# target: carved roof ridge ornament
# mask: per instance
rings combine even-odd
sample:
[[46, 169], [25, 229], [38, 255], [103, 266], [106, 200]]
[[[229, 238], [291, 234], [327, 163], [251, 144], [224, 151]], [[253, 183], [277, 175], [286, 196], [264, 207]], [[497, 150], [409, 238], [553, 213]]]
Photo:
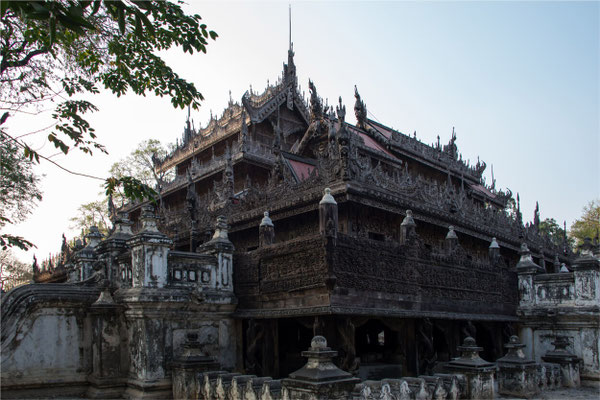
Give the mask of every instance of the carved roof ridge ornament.
[[323, 119], [323, 107], [321, 98], [318, 95], [316, 87], [313, 81], [309, 79], [309, 90], [311, 95], [310, 102], [310, 114], [311, 122], [318, 120]]
[[362, 101], [356, 85], [355, 86], [355, 108], [354, 106], [356, 121], [357, 119], [357, 126], [365, 130], [367, 118], [367, 111], [366, 104]]

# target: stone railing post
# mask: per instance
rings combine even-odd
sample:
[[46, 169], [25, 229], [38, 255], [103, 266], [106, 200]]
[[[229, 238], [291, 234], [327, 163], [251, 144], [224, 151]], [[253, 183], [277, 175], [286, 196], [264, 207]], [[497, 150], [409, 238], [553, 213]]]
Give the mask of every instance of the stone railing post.
[[592, 306], [600, 304], [600, 261], [593, 254], [591, 248], [592, 246], [589, 238], [586, 238], [579, 257], [574, 262], [570, 269], [574, 272], [575, 290], [575, 304], [578, 306]]
[[466, 377], [464, 398], [476, 400], [479, 399], [492, 399], [495, 397], [494, 378], [494, 374], [496, 370], [496, 365], [480, 358], [478, 353], [484, 349], [477, 346], [475, 340], [471, 337], [465, 338], [462, 346], [458, 346], [458, 350], [461, 352], [461, 357], [455, 359], [447, 363], [446, 367], [450, 372], [464, 375]]
[[287, 391], [290, 399], [330, 399], [332, 400], [349, 398], [354, 387], [360, 380], [354, 377], [349, 373], [338, 368], [333, 364], [332, 359], [338, 355], [337, 351], [332, 351], [327, 345], [326, 339], [322, 336], [314, 336], [311, 342], [311, 346], [308, 351], [303, 351], [302, 356], [308, 358], [307, 364], [300, 369], [290, 374], [289, 377], [282, 380], [283, 391]]
[[558, 335], [553, 343], [555, 349], [546, 353], [542, 358], [545, 362], [558, 364], [560, 365], [562, 377], [562, 385], [568, 387], [580, 387], [580, 369], [581, 359], [567, 350], [569, 343], [568, 337]]
[[264, 215], [259, 226], [259, 247], [262, 247], [273, 244], [275, 240], [274, 224], [269, 216], [269, 212], [265, 210]]
[[156, 225], [158, 216], [154, 214], [154, 209], [150, 204], [146, 204], [142, 209], [140, 218], [142, 222], [142, 229], [134, 236], [129, 239], [127, 243], [131, 248], [131, 263], [133, 272], [132, 283], [132, 287], [155, 287], [162, 288], [166, 286], [168, 282], [168, 255], [172, 242], [167, 236], [159, 231]]
[[118, 265], [117, 258], [123, 253], [129, 250], [127, 242], [132, 236], [131, 228], [132, 224], [129, 218], [128, 213], [124, 212], [119, 212], [115, 221], [114, 222], [114, 230], [106, 239], [102, 241], [96, 246], [95, 250], [98, 255], [98, 258], [104, 260], [106, 270], [105, 275], [106, 279], [110, 282], [111, 286], [115, 286], [118, 280]]
[[197, 252], [213, 255], [217, 258], [217, 264], [215, 274], [211, 284], [216, 290], [224, 291], [233, 293], [233, 256], [234, 246], [228, 238], [228, 228], [226, 216], [218, 216], [214, 234], [211, 240], [198, 248]]
[[93, 263], [97, 260], [98, 256], [96, 250], [96, 248], [101, 241], [103, 237], [96, 226], [92, 226], [86, 236], [87, 242], [86, 246], [75, 254], [75, 258], [79, 272], [79, 280], [83, 281], [91, 277], [94, 271], [93, 268]]
[[508, 351], [506, 355], [495, 362], [498, 364], [498, 392], [503, 395], [530, 398], [536, 395], [540, 391], [539, 387], [538, 366], [534, 360], [526, 358], [522, 348], [526, 346], [521, 343], [518, 336], [512, 335], [508, 343], [504, 346]]
[[531, 254], [526, 244], [522, 242], [520, 253], [520, 259], [516, 266], [516, 270], [518, 275], [519, 305], [521, 307], [530, 307], [535, 305], [534, 275], [545, 272], [542, 268], [533, 262]]
[[[121, 306], [115, 303], [106, 286], [96, 301], [90, 307], [92, 326], [92, 370], [88, 377], [90, 385], [86, 394], [87, 398], [120, 398], [124, 390], [124, 384], [121, 378], [123, 374], [121, 367], [121, 344], [119, 314]], [[109, 281], [103, 280], [102, 284], [107, 285]]]
[[206, 356], [201, 350], [201, 346], [198, 340], [198, 334], [194, 333], [187, 333], [187, 342], [183, 344], [184, 350], [183, 354], [172, 362], [172, 372], [173, 394], [173, 399], [196, 399], [198, 395], [202, 390], [203, 381], [199, 378], [203, 378], [203, 372], [217, 371], [220, 367], [219, 363], [215, 361], [214, 357]]

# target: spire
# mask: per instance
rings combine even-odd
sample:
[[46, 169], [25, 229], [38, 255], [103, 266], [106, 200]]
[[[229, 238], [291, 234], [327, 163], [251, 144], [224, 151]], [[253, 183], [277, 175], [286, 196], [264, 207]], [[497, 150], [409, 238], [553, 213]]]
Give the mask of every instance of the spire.
[[294, 59], [293, 44], [291, 37], [291, 4], [289, 7], [289, 40], [288, 57], [288, 61], [286, 65], [284, 62], [283, 71], [283, 80], [284, 84], [288, 84], [293, 83], [294, 88], [297, 84], [296, 73], [296, 68], [294, 63]]
[[534, 221], [533, 219], [534, 226], [539, 227], [540, 223], [540, 218], [539, 205], [538, 201], [536, 201], [536, 205], [534, 213]]
[[520, 197], [518, 192], [517, 195], [517, 209], [516, 214], [517, 220], [522, 226], [522, 216], [520, 208]]
[[184, 146], [188, 143], [189, 143], [193, 135], [192, 134], [192, 126], [190, 116], [190, 107], [188, 104], [188, 110], [184, 132], [182, 139], [183, 143], [183, 147]]

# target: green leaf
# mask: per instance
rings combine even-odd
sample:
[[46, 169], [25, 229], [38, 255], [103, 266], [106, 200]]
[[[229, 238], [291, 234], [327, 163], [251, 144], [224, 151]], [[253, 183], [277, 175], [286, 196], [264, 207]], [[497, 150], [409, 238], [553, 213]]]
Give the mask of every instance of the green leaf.
[[49, 26], [50, 34], [50, 45], [51, 47], [54, 43], [56, 39], [56, 18], [53, 16], [51, 16], [50, 19], [50, 28]]
[[142, 39], [143, 35], [142, 24], [141, 19], [137, 12], [136, 11], [135, 20], [135, 28], [136, 34], [138, 37], [138, 38]]
[[219, 36], [218, 35], [215, 31], [210, 31], [209, 33], [212, 40], [217, 40], [215, 39]]
[[122, 35], [123, 34], [125, 33], [125, 13], [123, 8], [118, 8], [118, 19], [119, 29]]
[[95, 15], [99, 10], [101, 4], [101, 0], [95, 0], [93, 4], [93, 7], [91, 15]]

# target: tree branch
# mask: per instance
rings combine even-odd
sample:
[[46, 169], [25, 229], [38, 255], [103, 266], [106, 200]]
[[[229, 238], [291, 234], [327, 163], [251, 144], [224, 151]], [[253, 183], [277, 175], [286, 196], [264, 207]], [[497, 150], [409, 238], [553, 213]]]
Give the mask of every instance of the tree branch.
[[32, 58], [38, 55], [43, 54], [48, 52], [48, 49], [43, 48], [41, 49], [34, 50], [28, 54], [22, 59], [18, 61], [10, 62], [5, 62], [4, 57], [0, 65], [0, 74], [10, 67], [10, 68], [23, 66], [27, 65]]
[[[47, 161], [68, 173], [73, 175], [85, 177], [102, 181], [106, 179], [83, 173], [76, 172], [68, 169], [64, 167], [52, 160], [38, 153], [36, 153], [39, 157]], [[29, 147], [4, 132], [0, 132], [5, 136], [12, 141], [24, 149]]]

